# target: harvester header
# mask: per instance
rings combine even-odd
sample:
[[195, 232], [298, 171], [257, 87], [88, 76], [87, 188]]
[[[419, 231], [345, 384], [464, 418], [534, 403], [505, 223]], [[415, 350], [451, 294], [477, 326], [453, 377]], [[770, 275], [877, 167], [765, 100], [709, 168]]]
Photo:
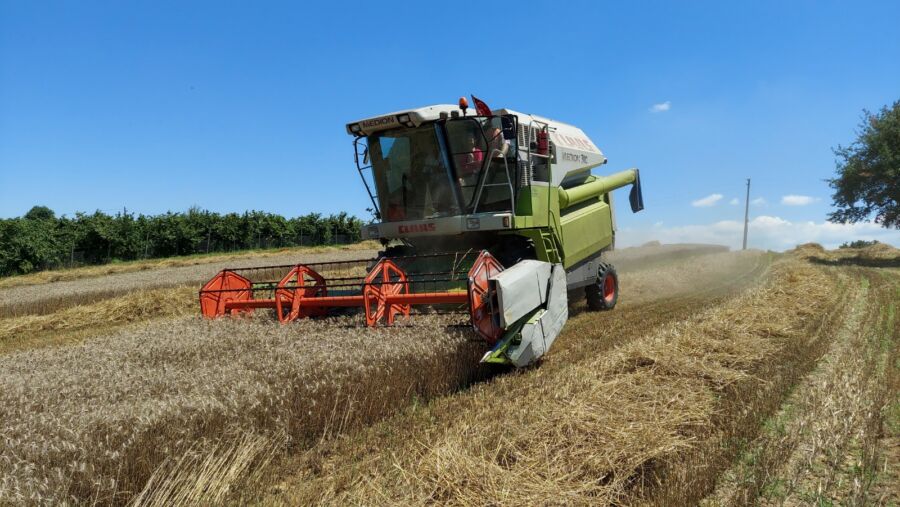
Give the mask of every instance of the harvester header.
[[477, 111], [472, 115], [464, 98], [456, 105], [435, 105], [366, 118], [346, 124], [353, 141], [357, 168], [371, 200], [377, 219], [362, 229], [363, 238], [379, 240], [385, 248], [376, 258], [342, 263], [310, 264], [223, 271], [201, 289], [201, 308], [208, 317], [246, 313], [268, 308], [283, 322], [357, 308], [364, 313], [367, 325], [391, 325], [398, 316], [407, 317], [415, 307], [467, 313], [474, 330], [484, 339], [488, 348], [482, 361], [526, 366], [537, 360], [549, 349], [567, 319], [569, 302], [580, 295], [591, 310], [613, 309], [619, 296], [617, 272], [602, 256], [614, 248], [615, 232], [612, 191], [631, 184], [630, 203], [634, 213], [644, 208], [638, 169], [630, 169], [604, 176], [591, 173], [608, 160], [583, 130], [565, 123], [507, 109], [494, 109], [472, 96]]

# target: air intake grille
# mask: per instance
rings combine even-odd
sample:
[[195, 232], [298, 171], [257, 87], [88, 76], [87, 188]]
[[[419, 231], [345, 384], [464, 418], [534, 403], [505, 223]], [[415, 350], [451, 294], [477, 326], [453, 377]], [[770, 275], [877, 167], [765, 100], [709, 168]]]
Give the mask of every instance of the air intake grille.
[[518, 126], [518, 135], [519, 147], [522, 149], [528, 149], [530, 143], [533, 138], [533, 129], [526, 125], [520, 123]]
[[526, 187], [530, 185], [532, 180], [532, 173], [531, 168], [529, 162], [521, 159], [518, 163], [519, 173], [519, 187], [521, 188]]

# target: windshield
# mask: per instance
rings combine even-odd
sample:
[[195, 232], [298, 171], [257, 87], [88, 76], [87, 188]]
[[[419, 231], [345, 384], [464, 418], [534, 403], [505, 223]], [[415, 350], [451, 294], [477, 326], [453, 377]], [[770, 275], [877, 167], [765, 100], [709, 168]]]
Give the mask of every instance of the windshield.
[[516, 165], [516, 152], [515, 139], [509, 140], [503, 138], [501, 117], [495, 117], [473, 117], [456, 119], [446, 122], [446, 130], [457, 181], [461, 190], [463, 202], [469, 210], [491, 211], [510, 210], [512, 182]]
[[454, 194], [454, 188], [435, 126], [431, 124], [415, 128], [393, 129], [368, 136], [368, 143], [378, 197], [383, 219], [387, 221], [413, 220], [460, 214], [457, 198]]
[[366, 138], [381, 219], [385, 221], [399, 221], [427, 219], [482, 211], [508, 211], [512, 209], [513, 188], [517, 166], [517, 152], [514, 123], [508, 123], [512, 136], [503, 136], [504, 124], [501, 117], [469, 117], [428, 124], [413, 128], [399, 128], [376, 133]]

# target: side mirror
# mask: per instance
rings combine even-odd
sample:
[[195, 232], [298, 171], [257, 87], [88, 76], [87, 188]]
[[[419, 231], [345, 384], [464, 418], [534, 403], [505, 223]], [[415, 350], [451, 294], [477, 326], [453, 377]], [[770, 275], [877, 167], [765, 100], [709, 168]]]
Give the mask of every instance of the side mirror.
[[510, 116], [502, 116], [501, 119], [502, 130], [503, 138], [506, 140], [512, 140], [516, 138], [516, 134], [515, 123]]
[[629, 195], [629, 199], [632, 211], [636, 213], [644, 209], [640, 177], [639, 170], [635, 169], [635, 180], [633, 184]]
[[365, 165], [369, 165], [369, 152], [368, 147], [366, 147], [363, 154], [363, 164]]

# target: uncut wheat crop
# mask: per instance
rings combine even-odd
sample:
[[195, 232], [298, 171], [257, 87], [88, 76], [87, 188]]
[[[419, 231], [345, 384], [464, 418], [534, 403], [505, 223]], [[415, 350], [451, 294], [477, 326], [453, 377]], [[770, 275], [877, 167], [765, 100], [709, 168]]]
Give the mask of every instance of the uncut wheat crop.
[[414, 397], [425, 398], [452, 390], [478, 376], [478, 347], [469, 328], [450, 325], [456, 316], [418, 316], [413, 325], [371, 329], [346, 326], [349, 317], [279, 326], [267, 319], [206, 320], [191, 318], [161, 322], [76, 346], [16, 353], [0, 359], [0, 503], [81, 501], [122, 504], [138, 492], [166, 457], [177, 456], [206, 442], [211, 446], [246, 433], [284, 435], [288, 446], [302, 446], [328, 433], [377, 420]]

